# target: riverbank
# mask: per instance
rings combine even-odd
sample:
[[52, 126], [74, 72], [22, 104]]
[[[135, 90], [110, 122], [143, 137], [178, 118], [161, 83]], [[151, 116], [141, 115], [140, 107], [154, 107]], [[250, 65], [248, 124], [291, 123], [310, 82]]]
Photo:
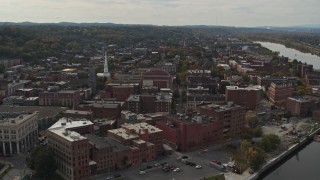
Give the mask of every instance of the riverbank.
[[314, 135], [319, 133], [320, 132], [320, 128], [317, 129], [305, 137], [301, 139], [298, 143], [290, 147], [285, 151], [278, 156], [270, 160], [258, 171], [248, 178], [250, 180], [256, 180], [264, 178], [267, 175], [275, 169], [275, 168], [283, 163], [296, 153], [298, 151], [299, 151], [305, 147], [311, 142], [313, 141], [313, 137]]

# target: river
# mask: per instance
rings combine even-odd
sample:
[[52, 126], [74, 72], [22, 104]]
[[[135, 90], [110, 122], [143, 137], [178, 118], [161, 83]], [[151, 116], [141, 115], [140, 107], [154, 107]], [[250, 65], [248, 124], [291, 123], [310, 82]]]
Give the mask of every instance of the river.
[[[267, 42], [263, 42], [257, 41], [259, 42], [254, 42], [260, 44], [264, 47], [271, 50], [272, 51], [276, 51], [280, 53], [280, 56], [288, 57], [290, 59], [296, 59], [301, 62], [309, 64], [313, 64], [314, 69], [320, 69], [320, 57], [315, 55], [313, 55], [310, 53], [304, 53], [297, 50], [296, 49], [288, 48], [281, 44]], [[320, 180], [320, 177], [319, 178]]]
[[[320, 154], [319, 156], [320, 148], [320, 143], [312, 142], [299, 152], [294, 155], [288, 160], [278, 167], [265, 177], [264, 176], [263, 180], [304, 180], [302, 179], [309, 180], [320, 180]], [[284, 45], [274, 43], [266, 42], [255, 42], [260, 44], [264, 47], [269, 49], [272, 51], [278, 51], [281, 56], [287, 57], [290, 59], [296, 59], [299, 61], [307, 63], [313, 65], [314, 69], [320, 69], [320, 57], [309, 53], [303, 53], [297, 50], [285, 47]]]
[[299, 152], [298, 152], [287, 161], [283, 164], [277, 168], [264, 178], [262, 179], [265, 180], [319, 180], [320, 178], [320, 158], [319, 154], [320, 150], [320, 143], [318, 142], [312, 142], [311, 144], [307, 145], [304, 149]]

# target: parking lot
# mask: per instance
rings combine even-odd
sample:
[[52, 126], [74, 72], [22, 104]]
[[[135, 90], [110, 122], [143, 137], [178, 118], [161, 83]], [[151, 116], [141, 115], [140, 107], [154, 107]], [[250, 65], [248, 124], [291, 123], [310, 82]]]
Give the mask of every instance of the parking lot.
[[[194, 180], [203, 179], [204, 177], [208, 177], [222, 173], [209, 165], [210, 160], [216, 160], [220, 161], [224, 163], [229, 160], [226, 153], [222, 151], [214, 151], [209, 149], [207, 153], [203, 153], [203, 150], [187, 153], [179, 154], [177, 153], [169, 156], [161, 157], [156, 161], [144, 163], [140, 165], [132, 167], [128, 169], [120, 171], [109, 173], [102, 175], [98, 175], [91, 178], [92, 179], [103, 180], [107, 177], [114, 174], [121, 174], [123, 177], [123, 179], [133, 180], [144, 179], [161, 180], [166, 179], [173, 180], [171, 179], [178, 180]], [[201, 165], [202, 168], [196, 170], [195, 166], [187, 165], [176, 159], [178, 157], [182, 155], [186, 155], [190, 158], [187, 160], [193, 162], [197, 165]], [[165, 167], [161, 165], [147, 170], [142, 170], [147, 172], [139, 175], [140, 169], [144, 169], [148, 166], [153, 166], [156, 164], [163, 164], [167, 163], [171, 170], [165, 173], [163, 169]], [[172, 171], [176, 168], [178, 168], [181, 170], [177, 172]]]

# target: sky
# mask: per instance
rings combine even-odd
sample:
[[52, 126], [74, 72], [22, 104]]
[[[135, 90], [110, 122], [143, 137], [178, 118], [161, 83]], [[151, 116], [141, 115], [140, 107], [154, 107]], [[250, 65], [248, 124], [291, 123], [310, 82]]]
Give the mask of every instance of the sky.
[[94, 22], [124, 24], [142, 24], [165, 25], [216, 25], [244, 27], [265, 26], [280, 26], [303, 25], [320, 24], [320, 0], [0, 0], [0, 22], [23, 22], [27, 21], [32, 22], [48, 23], [57, 22]]

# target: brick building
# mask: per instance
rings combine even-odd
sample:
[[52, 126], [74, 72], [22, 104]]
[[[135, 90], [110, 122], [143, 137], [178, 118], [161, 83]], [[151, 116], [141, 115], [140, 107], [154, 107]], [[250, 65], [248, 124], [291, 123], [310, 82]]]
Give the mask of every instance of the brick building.
[[240, 136], [242, 133], [244, 129], [246, 124], [245, 119], [246, 111], [245, 107], [239, 106], [240, 105], [235, 105], [232, 103], [228, 103], [228, 105], [214, 105], [210, 104], [210, 105], [197, 106], [196, 111], [197, 112], [201, 114], [206, 115], [222, 123], [223, 125], [223, 135], [224, 139], [236, 138]]
[[236, 86], [227, 86], [225, 95], [226, 101], [231, 101], [236, 104], [239, 105], [243, 106], [249, 109], [255, 109], [257, 105], [261, 99], [261, 96], [262, 90], [261, 86], [250, 86], [243, 88]]
[[[152, 155], [148, 155], [148, 157], [153, 157], [153, 160], [158, 155], [159, 155], [163, 152], [163, 148], [162, 144], [163, 136], [162, 130], [144, 122], [143, 123], [131, 124], [123, 124], [120, 128], [108, 131], [108, 136], [113, 138], [117, 140], [123, 144], [130, 145], [137, 143], [139, 144], [139, 139], [140, 139], [146, 142], [151, 143], [153, 144], [155, 149], [154, 153], [156, 154]], [[152, 148], [151, 146], [150, 144], [150, 148]]]
[[143, 87], [145, 86], [149, 87], [151, 86], [155, 86], [159, 88], [168, 88], [172, 87], [172, 79], [170, 74], [166, 71], [162, 69], [158, 69], [154, 68], [155, 69], [150, 69], [146, 72], [143, 73], [142, 85]]
[[316, 110], [320, 109], [319, 98], [313, 97], [290, 97], [286, 99], [286, 103], [285, 106], [288, 111], [294, 116], [306, 117], [311, 116], [313, 111]]
[[90, 172], [89, 163], [90, 160], [89, 155], [89, 143], [87, 138], [79, 134], [78, 132], [85, 133], [89, 132], [93, 132], [93, 124], [89, 121], [67, 121], [67, 119], [61, 119], [47, 130], [48, 144], [49, 148], [53, 150], [55, 157], [58, 169], [57, 170], [60, 175], [65, 179], [76, 180], [80, 179], [84, 179], [90, 176]]
[[97, 102], [92, 102], [94, 103], [86, 104], [80, 104], [77, 108], [77, 110], [84, 111], [88, 111], [93, 113], [93, 117], [96, 118], [109, 118], [113, 119], [118, 118], [121, 116], [121, 107], [120, 103], [104, 102], [99, 103]]
[[60, 90], [62, 91], [52, 92], [47, 92], [49, 91], [39, 93], [39, 105], [42, 106], [58, 106], [71, 107], [75, 107], [79, 104], [81, 100], [80, 91], [76, 90]]
[[110, 95], [110, 97], [114, 98], [118, 101], [125, 101], [130, 95], [134, 94], [138, 94], [140, 90], [140, 86], [139, 83], [124, 84], [116, 83], [111, 83], [107, 85], [106, 85], [105, 89]]
[[158, 93], [156, 94], [146, 94], [136, 95], [132, 95], [128, 98], [126, 102], [127, 104], [127, 110], [137, 113], [148, 113], [163, 112], [167, 112], [169, 113], [171, 109], [172, 96], [170, 94], [166, 93]]
[[290, 83], [271, 83], [270, 87], [269, 87], [267, 95], [268, 95], [268, 99], [273, 103], [280, 102], [285, 100], [289, 97], [291, 97], [294, 93], [294, 88], [292, 84]]
[[167, 144], [179, 151], [190, 151], [205, 147], [215, 143], [219, 143], [222, 139], [222, 128], [223, 124], [220, 122], [210, 117], [194, 114], [182, 115], [177, 116], [166, 116], [161, 120], [156, 122], [156, 126], [163, 131], [164, 141]]

